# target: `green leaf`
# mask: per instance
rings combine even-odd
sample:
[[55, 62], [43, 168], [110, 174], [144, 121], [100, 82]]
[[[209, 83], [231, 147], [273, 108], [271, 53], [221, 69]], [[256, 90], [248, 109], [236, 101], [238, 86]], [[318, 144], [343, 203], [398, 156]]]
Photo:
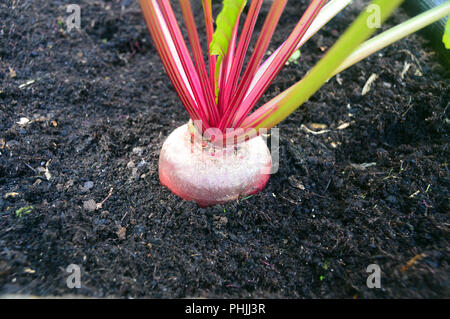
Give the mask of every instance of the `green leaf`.
[[34, 208], [33, 206], [27, 206], [16, 210], [16, 216], [20, 218], [21, 218], [23, 214], [27, 214], [31, 213]]
[[445, 45], [446, 48], [449, 49], [450, 49], [450, 15], [449, 18], [448, 17], [444, 32], [443, 38], [442, 40]]
[[297, 64], [297, 60], [301, 57], [301, 52], [299, 49], [295, 51], [288, 60], [288, 61], [286, 62], [291, 63]]
[[226, 55], [227, 54], [229, 45], [231, 38], [237, 19], [242, 11], [246, 4], [246, 0], [224, 0], [222, 10], [219, 14], [216, 21], [216, 29], [213, 35], [212, 40], [210, 44], [210, 55], [218, 55], [215, 72], [215, 81], [216, 99], [218, 95], [218, 80], [221, 62]]

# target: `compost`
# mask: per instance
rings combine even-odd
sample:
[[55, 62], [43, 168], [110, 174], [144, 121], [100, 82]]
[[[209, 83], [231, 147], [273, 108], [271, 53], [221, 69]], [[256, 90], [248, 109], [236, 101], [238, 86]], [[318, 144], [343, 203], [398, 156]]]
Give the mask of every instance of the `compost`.
[[[280, 168], [261, 193], [225, 204], [201, 209], [193, 202], [184, 201], [159, 184], [157, 167], [160, 149], [168, 134], [189, 120], [156, 53], [137, 1], [80, 1], [82, 28], [68, 31], [66, 5], [63, 1], [2, 1], [0, 8], [0, 286], [1, 294], [63, 295], [170, 298], [193, 297], [349, 298], [449, 298], [449, 128], [449, 70], [442, 65], [427, 40], [416, 34], [387, 48], [328, 81], [316, 95], [280, 125]], [[303, 46], [300, 59], [288, 64], [269, 89], [261, 104], [302, 78], [335, 41], [368, 2], [357, 0]], [[284, 41], [306, 6], [306, 1], [289, 1], [270, 46], [272, 51]], [[66, 268], [72, 264], [81, 266], [81, 289], [68, 289]], [[368, 266], [375, 263], [381, 270], [381, 288], [367, 288]], [[409, 18], [400, 8], [382, 28], [385, 29]], [[194, 12], [201, 12], [201, 1], [193, 1]], [[200, 14], [197, 23], [204, 37]]]

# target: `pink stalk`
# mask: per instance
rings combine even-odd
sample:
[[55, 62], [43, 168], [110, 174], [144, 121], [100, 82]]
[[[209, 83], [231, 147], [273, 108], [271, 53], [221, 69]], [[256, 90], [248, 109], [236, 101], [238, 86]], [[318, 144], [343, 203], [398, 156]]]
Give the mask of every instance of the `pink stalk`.
[[198, 102], [195, 98], [193, 91], [183, 67], [180, 57], [166, 23], [156, 0], [140, 0], [140, 4], [143, 10], [144, 14], [150, 33], [151, 33], [164, 66], [175, 89], [189, 114], [192, 118], [199, 119], [203, 121], [206, 127], [209, 127], [207, 118], [202, 109], [198, 106]]
[[208, 111], [211, 116], [211, 125], [216, 125], [219, 120], [219, 115], [217, 107], [215, 102], [213, 89], [211, 88], [203, 56], [198, 34], [193, 15], [191, 6], [189, 0], [180, 0], [180, 4], [185, 22], [188, 33], [189, 39], [193, 53], [198, 73], [200, 77], [200, 81], [203, 91], [206, 96], [206, 102]]
[[229, 78], [225, 86], [222, 87], [226, 102], [228, 103], [231, 96], [234, 92], [239, 78], [247, 49], [254, 29], [255, 25], [263, 0], [253, 0], [251, 3], [243, 28], [241, 34], [235, 56], [232, 65]]
[[286, 41], [281, 47], [280, 50], [272, 62], [248, 95], [241, 104], [235, 116], [232, 126], [237, 127], [243, 122], [245, 118], [281, 70], [289, 58], [294, 52], [298, 44], [327, 0], [313, 0]]
[[257, 126], [261, 123], [277, 110], [279, 106], [278, 102], [291, 91], [292, 87], [284, 91], [267, 103], [260, 107], [248, 116], [245, 119], [240, 126], [245, 129], [258, 127]]
[[[337, 14], [347, 6], [352, 0], [332, 0], [325, 5], [321, 10], [305, 34], [297, 45], [296, 50], [300, 49], [302, 45], [312, 37], [316, 33]], [[269, 66], [278, 54], [278, 53], [285, 42], [277, 48], [263, 63], [259, 68], [255, 75], [251, 84], [247, 92], [246, 98], [253, 89]]]
[[211, 0], [202, 0], [204, 14], [206, 30], [207, 38], [208, 53], [209, 65], [209, 72], [211, 89], [215, 87], [215, 69], [216, 61], [217, 57], [215, 55], [211, 55], [210, 50], [210, 44], [212, 40], [214, 31], [212, 11]]
[[[314, 21], [300, 41], [295, 49], [298, 49], [328, 22], [351, 2], [351, 0], [333, 0], [326, 4], [321, 10]], [[274, 102], [274, 104], [266, 104], [257, 109], [244, 120], [240, 126], [243, 127], [255, 127], [262, 122], [257, 120], [266, 117], [266, 114], [272, 114], [276, 109], [276, 102], [286, 95], [289, 89], [279, 95]], [[248, 91], [245, 99], [246, 99], [276, 56], [284, 43], [268, 58], [267, 58], [258, 70]]]
[[209, 123], [211, 119], [208, 112], [205, 98], [200, 81], [199, 77], [193, 63], [180, 29], [171, 6], [169, 1], [157, 0], [163, 16], [166, 21], [166, 25], [172, 37], [177, 51], [181, 60], [182, 66], [187, 76], [188, 81], [192, 88], [194, 96], [198, 106], [206, 116]]
[[220, 78], [219, 87], [219, 107], [221, 111], [221, 114], [223, 114], [228, 105], [229, 96], [226, 95], [227, 91], [226, 88], [226, 84], [228, 81], [232, 67], [235, 62], [234, 60], [235, 54], [235, 50], [237, 39], [237, 35], [239, 23], [239, 16], [236, 21], [227, 54], [223, 62], [223, 69], [224, 71]]
[[231, 124], [232, 116], [236, 111], [247, 90], [256, 71], [260, 64], [269, 44], [270, 40], [277, 25], [280, 17], [287, 2], [287, 0], [280, 0], [273, 2], [267, 17], [266, 18], [247, 67], [237, 88], [237, 91], [231, 100], [231, 102], [220, 122], [219, 127], [222, 131]]

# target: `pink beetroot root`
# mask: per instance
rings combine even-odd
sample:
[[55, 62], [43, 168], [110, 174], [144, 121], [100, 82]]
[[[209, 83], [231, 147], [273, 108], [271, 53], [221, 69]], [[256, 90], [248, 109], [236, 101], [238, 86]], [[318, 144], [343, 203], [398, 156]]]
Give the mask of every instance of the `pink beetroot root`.
[[159, 165], [159, 176], [161, 184], [167, 187], [175, 194], [186, 200], [192, 200], [202, 207], [209, 206], [237, 199], [241, 196], [246, 196], [257, 193], [264, 188], [270, 176], [272, 162], [270, 152], [263, 138], [259, 136], [238, 144], [225, 147], [215, 147], [211, 144], [205, 143], [198, 139], [193, 139], [187, 123], [173, 131], [165, 141], [160, 154]]

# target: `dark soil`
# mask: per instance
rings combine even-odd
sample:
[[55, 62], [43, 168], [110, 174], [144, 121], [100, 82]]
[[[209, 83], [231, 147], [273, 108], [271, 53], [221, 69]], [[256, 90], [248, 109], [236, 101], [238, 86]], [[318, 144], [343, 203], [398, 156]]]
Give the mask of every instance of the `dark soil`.
[[[449, 71], [444, 68], [425, 39], [416, 34], [376, 54], [332, 79], [301, 108], [280, 125], [280, 171], [272, 176], [266, 188], [257, 195], [224, 205], [201, 209], [195, 203], [183, 201], [158, 183], [158, 154], [164, 140], [173, 129], [187, 122], [188, 118], [163, 68], [149, 35], [137, 3], [131, 0], [81, 1], [81, 30], [66, 31], [66, 1], [5, 1], [0, 5], [0, 292], [41, 295], [75, 294], [99, 297], [230, 297], [353, 298], [449, 297], [449, 110]], [[265, 101], [300, 79], [336, 40], [363, 7], [360, 1], [348, 8], [305, 45], [298, 64], [289, 64], [278, 77], [266, 96]], [[283, 41], [295, 24], [307, 1], [290, 1], [271, 46], [272, 50]], [[71, 264], [81, 265], [82, 289], [68, 289], [66, 267]], [[381, 288], [368, 289], [366, 267], [377, 263], [381, 268]], [[386, 27], [407, 19], [401, 8], [387, 23]], [[372, 73], [379, 76], [364, 97], [361, 90]], [[316, 135], [306, 132], [301, 125], [317, 131], [319, 126], [312, 123], [324, 124], [329, 132]], [[23, 116], [31, 120], [26, 125], [17, 124]], [[194, 10], [200, 10], [200, 1], [195, 1]]]

